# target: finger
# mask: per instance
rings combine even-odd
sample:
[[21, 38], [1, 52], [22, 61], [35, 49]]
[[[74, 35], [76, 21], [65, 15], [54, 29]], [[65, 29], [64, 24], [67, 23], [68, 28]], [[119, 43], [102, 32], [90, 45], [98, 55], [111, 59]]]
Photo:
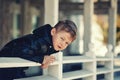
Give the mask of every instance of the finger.
[[55, 56], [50, 55], [50, 58], [55, 59]]
[[55, 60], [51, 60], [48, 62], [52, 63], [56, 61]]
[[50, 60], [55, 60], [55, 58], [50, 58]]
[[48, 67], [46, 66], [41, 66], [42, 69], [46, 69]]
[[48, 65], [44, 64], [43, 65], [42, 63], [41, 68], [46, 69], [44, 68], [48, 68]]

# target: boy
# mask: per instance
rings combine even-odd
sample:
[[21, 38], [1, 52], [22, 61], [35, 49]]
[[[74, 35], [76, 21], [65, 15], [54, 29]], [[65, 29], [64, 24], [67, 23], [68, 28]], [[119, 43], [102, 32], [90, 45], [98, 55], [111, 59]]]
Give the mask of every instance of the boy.
[[[0, 57], [20, 57], [29, 60], [41, 63], [43, 65], [40, 67], [45, 68], [47, 68], [48, 67], [50, 63], [54, 62], [55, 59], [51, 54], [55, 53], [61, 50], [63, 50], [76, 39], [77, 28], [73, 21], [67, 20], [63, 20], [65, 21], [60, 21], [53, 27], [52, 27], [48, 24], [45, 25], [34, 30], [33, 33], [34, 34], [29, 34], [24, 36], [20, 38], [15, 39], [11, 41], [2, 48], [0, 52]], [[25, 76], [20, 76], [21, 73], [24, 74], [23, 68], [14, 68], [12, 69], [8, 69], [7, 73], [9, 72], [13, 72], [13, 74], [11, 80], [14, 78], [18, 78], [23, 77]], [[2, 77], [4, 76], [3, 74], [0, 74], [0, 78], [2, 76]], [[3, 68], [2, 70], [1, 68], [2, 72], [4, 72]], [[10, 77], [12, 76], [8, 75], [6, 75]], [[6, 78], [5, 80], [7, 80]]]

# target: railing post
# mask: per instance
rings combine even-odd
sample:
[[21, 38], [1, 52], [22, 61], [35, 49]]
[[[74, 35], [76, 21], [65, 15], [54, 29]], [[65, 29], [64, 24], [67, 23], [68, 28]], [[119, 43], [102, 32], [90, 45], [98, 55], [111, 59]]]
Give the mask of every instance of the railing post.
[[89, 49], [89, 51], [85, 53], [85, 55], [93, 59], [93, 62], [85, 63], [83, 65], [83, 69], [93, 72], [93, 76], [88, 77], [83, 79], [84, 80], [96, 80], [96, 58], [95, 54], [93, 50], [94, 50], [94, 46], [91, 42], [88, 47]]
[[113, 64], [114, 58], [114, 54], [113, 56], [114, 53], [112, 51], [112, 47], [113, 49], [112, 45], [108, 45], [108, 51], [106, 55], [106, 57], [110, 58], [110, 61], [108, 62], [109, 61], [105, 62], [105, 67], [109, 69], [110, 69], [110, 73], [106, 74], [105, 76], [105, 80], [114, 80], [114, 70], [113, 72], [114, 66], [114, 62]]
[[62, 66], [62, 64], [63, 60], [62, 62], [63, 58], [63, 53], [61, 52], [56, 53], [58, 54], [54, 54], [58, 63], [55, 65], [53, 65], [49, 66], [48, 71], [48, 75], [54, 76], [55, 77], [59, 80], [62, 80], [62, 69], [63, 71]]
[[[59, 4], [58, 5], [59, 1], [60, 0], [44, 0], [45, 5], [44, 3], [45, 7], [45, 16], [44, 23], [47, 24], [51, 24], [51, 26], [55, 25], [58, 21], [58, 10], [59, 12], [58, 8]], [[44, 75], [47, 75], [48, 74], [48, 70], [46, 69], [44, 69], [43, 72]]]

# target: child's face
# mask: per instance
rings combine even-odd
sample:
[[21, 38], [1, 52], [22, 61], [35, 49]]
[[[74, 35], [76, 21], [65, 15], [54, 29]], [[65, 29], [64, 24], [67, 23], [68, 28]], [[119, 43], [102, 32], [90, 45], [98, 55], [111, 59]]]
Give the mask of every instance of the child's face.
[[58, 33], [54, 27], [51, 31], [52, 38], [54, 49], [58, 51], [60, 50], [64, 50], [72, 41], [73, 39], [71, 37], [70, 33], [63, 31], [58, 31]]

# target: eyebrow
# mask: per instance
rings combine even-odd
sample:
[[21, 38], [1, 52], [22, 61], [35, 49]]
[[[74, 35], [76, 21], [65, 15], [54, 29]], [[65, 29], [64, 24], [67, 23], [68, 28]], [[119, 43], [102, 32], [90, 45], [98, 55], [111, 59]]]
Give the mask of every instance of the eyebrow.
[[65, 41], [66, 40], [64, 36], [62, 37]]
[[[69, 45], [71, 42], [67, 41], [66, 43]], [[63, 37], [64, 40], [67, 40], [65, 39], [67, 38]]]

